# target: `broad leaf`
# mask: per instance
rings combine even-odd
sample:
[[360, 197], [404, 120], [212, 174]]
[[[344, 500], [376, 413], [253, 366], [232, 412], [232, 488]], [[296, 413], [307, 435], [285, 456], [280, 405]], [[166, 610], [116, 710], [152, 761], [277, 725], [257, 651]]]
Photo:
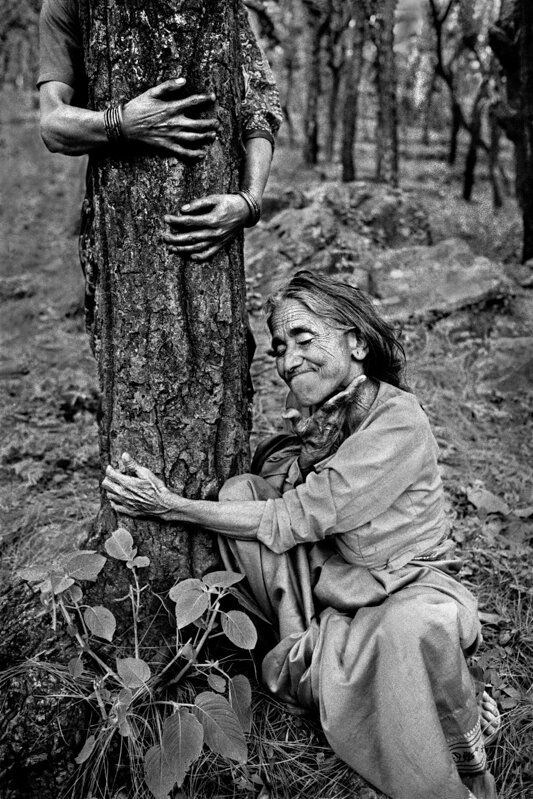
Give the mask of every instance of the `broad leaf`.
[[133, 697], [133, 693], [129, 688], [125, 688], [120, 691], [118, 695], [118, 703], [123, 706], [127, 708], [131, 704]]
[[226, 689], [226, 680], [222, 677], [218, 675], [214, 674], [209, 674], [207, 680], [210, 687], [215, 691], [219, 693], [223, 693]]
[[88, 607], [84, 613], [84, 619], [85, 623], [92, 634], [105, 640], [111, 642], [116, 628], [116, 620], [113, 614], [106, 608], [102, 606]]
[[172, 601], [177, 602], [181, 598], [182, 594], [187, 593], [194, 590], [203, 591], [205, 590], [200, 580], [196, 578], [189, 578], [179, 582], [172, 587], [169, 592], [169, 597]]
[[[150, 564], [150, 559], [145, 556], [136, 556], [131, 562], [131, 565], [136, 568], [147, 568]], [[127, 564], [129, 567], [130, 563]]]
[[169, 593], [169, 598], [176, 603], [176, 619], [178, 630], [184, 627], [200, 618], [209, 606], [209, 598], [205, 589], [200, 580], [192, 578], [183, 581], [172, 587]]
[[29, 567], [27, 568], [20, 569], [17, 573], [20, 578], [28, 582], [38, 582], [43, 581], [47, 578], [48, 574], [48, 570], [43, 568], [44, 569], [39, 568]]
[[488, 514], [497, 513], [506, 516], [509, 514], [509, 506], [498, 496], [480, 486], [478, 485], [467, 488], [467, 498], [469, 502], [475, 506], [477, 510], [482, 510]]
[[174, 767], [165, 756], [160, 746], [156, 745], [151, 747], [146, 753], [144, 757], [144, 774], [146, 785], [156, 799], [166, 799], [175, 784]]
[[132, 560], [136, 554], [136, 550], [134, 546], [133, 538], [127, 529], [120, 527], [112, 533], [110, 537], [104, 542], [104, 546], [108, 554], [112, 557], [119, 560], [126, 561]]
[[214, 752], [239, 763], [245, 763], [247, 759], [247, 747], [243, 731], [238, 718], [236, 714], [226, 699], [218, 694], [211, 692], [202, 692], [195, 699], [195, 711], [204, 729], [206, 743]]
[[74, 580], [69, 576], [59, 572], [52, 572], [50, 575], [50, 585], [52, 593], [55, 595], [62, 593], [69, 588], [74, 584]]
[[86, 552], [82, 553], [77, 553], [68, 559], [65, 564], [65, 569], [68, 575], [75, 580], [82, 580], [95, 581], [106, 562], [107, 558], [97, 553]]
[[95, 747], [96, 743], [96, 739], [94, 735], [92, 735], [87, 738], [84, 745], [78, 755], [76, 756], [75, 761], [78, 764], [82, 764], [89, 758], [93, 751]]
[[257, 632], [254, 625], [247, 615], [240, 611], [231, 611], [221, 614], [221, 625], [224, 632], [229, 639], [237, 646], [244, 649], [253, 649], [257, 642]]
[[83, 597], [83, 593], [81, 587], [75, 584], [69, 590], [69, 594], [70, 598], [73, 603], [79, 603]]
[[84, 671], [83, 661], [82, 663], [81, 657], [74, 657], [68, 661], [68, 670], [71, 676], [76, 679], [82, 675]]
[[212, 588], [216, 587], [225, 588], [229, 587], [239, 582], [245, 578], [243, 574], [222, 570], [211, 572], [203, 576], [202, 580], [208, 587]]
[[135, 658], [128, 658], [120, 659], [116, 659], [118, 673], [125, 686], [129, 688], [135, 688], [142, 687], [150, 679], [151, 671], [147, 663], [141, 659]]
[[173, 764], [175, 781], [180, 788], [192, 763], [200, 756], [204, 738], [204, 731], [202, 725], [192, 713], [184, 709], [179, 709], [176, 713], [166, 718], [163, 725], [162, 748], [165, 758]]
[[237, 675], [229, 680], [229, 693], [230, 703], [238, 718], [244, 732], [249, 732], [251, 728], [252, 716], [251, 706], [252, 696], [251, 686], [249, 680], [243, 675]]

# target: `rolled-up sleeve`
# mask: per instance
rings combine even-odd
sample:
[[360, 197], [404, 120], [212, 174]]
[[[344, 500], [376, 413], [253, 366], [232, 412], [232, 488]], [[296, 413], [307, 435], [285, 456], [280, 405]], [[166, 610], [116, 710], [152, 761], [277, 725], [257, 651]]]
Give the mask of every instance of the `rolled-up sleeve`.
[[428, 456], [428, 448], [436, 447], [428, 421], [415, 398], [408, 396], [391, 398], [379, 406], [366, 421], [365, 426], [350, 436], [318, 473], [311, 473], [304, 484], [285, 493], [281, 498], [267, 500], [256, 535], [270, 549], [278, 553], [286, 551], [299, 543], [316, 542], [328, 536], [353, 532], [388, 510], [398, 497], [415, 484]]
[[245, 95], [242, 105], [243, 141], [258, 137], [267, 138], [273, 146], [282, 120], [282, 113], [278, 90], [269, 64], [257, 41], [251, 28], [246, 9], [243, 4], [239, 4], [239, 25], [242, 60], [242, 66], [245, 83]]

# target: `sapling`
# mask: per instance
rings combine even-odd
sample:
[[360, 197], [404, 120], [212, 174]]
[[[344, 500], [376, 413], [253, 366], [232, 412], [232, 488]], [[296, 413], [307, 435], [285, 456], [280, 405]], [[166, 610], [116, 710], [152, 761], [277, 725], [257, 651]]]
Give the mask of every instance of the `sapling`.
[[[150, 585], [141, 583], [140, 571], [150, 565], [150, 559], [138, 555], [132, 536], [126, 528], [120, 526], [104, 543], [106, 555], [121, 562], [132, 573], [128, 593], [117, 601], [130, 602], [134, 651], [126, 652], [117, 631], [117, 620], [112, 611], [101, 605], [91, 606], [86, 603], [80, 582], [97, 580], [107, 561], [105, 556], [90, 550], [78, 552], [53, 569], [24, 569], [20, 573], [21, 578], [35, 584], [44, 606], [50, 611], [52, 627], [55, 631], [61, 618], [79, 652], [68, 663], [69, 678], [78, 682], [81, 694], [96, 714], [87, 731], [86, 739], [75, 760], [90, 773], [89, 786], [94, 794], [107, 771], [106, 756], [116, 733], [128, 746], [132, 786], [139, 781], [138, 761], [142, 758], [144, 784], [156, 799], [164, 799], [176, 787], [181, 787], [191, 766], [200, 756], [204, 745], [233, 763], [244, 764], [247, 759], [246, 733], [251, 726], [251, 685], [243, 674], [234, 675], [220, 665], [220, 660], [203, 659], [207, 643], [224, 634], [237, 648], [252, 650], [257, 642], [256, 628], [247, 614], [240, 610], [224, 610], [225, 599], [230, 595], [237, 598], [243, 607], [253, 611], [253, 604], [235, 589], [244, 575], [223, 570], [209, 573], [201, 579], [191, 578], [176, 584], [169, 591], [168, 598], [173, 604], [174, 631], [168, 659], [158, 657], [149, 662], [141, 657], [142, 641], [139, 634], [143, 595]], [[199, 681], [201, 690], [192, 689]]]

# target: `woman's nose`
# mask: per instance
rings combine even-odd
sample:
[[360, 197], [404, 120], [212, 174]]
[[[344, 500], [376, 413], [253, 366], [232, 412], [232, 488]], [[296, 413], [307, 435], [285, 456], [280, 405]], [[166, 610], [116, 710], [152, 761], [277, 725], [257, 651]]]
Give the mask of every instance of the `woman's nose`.
[[289, 373], [299, 366], [300, 366], [303, 361], [303, 357], [301, 353], [297, 347], [288, 347], [286, 351], [284, 360], [285, 370], [288, 374]]

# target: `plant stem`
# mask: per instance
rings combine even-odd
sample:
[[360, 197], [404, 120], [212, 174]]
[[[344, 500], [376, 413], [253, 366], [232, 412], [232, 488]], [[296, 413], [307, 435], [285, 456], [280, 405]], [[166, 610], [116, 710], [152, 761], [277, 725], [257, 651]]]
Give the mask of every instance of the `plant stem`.
[[207, 627], [194, 652], [194, 657], [189, 662], [185, 664], [175, 677], [168, 684], [174, 684], [180, 681], [180, 680], [196, 660], [199, 653], [203, 647], [208, 637], [211, 632], [215, 622], [217, 614], [220, 608], [220, 603], [218, 600], [212, 609], [210, 618]]

